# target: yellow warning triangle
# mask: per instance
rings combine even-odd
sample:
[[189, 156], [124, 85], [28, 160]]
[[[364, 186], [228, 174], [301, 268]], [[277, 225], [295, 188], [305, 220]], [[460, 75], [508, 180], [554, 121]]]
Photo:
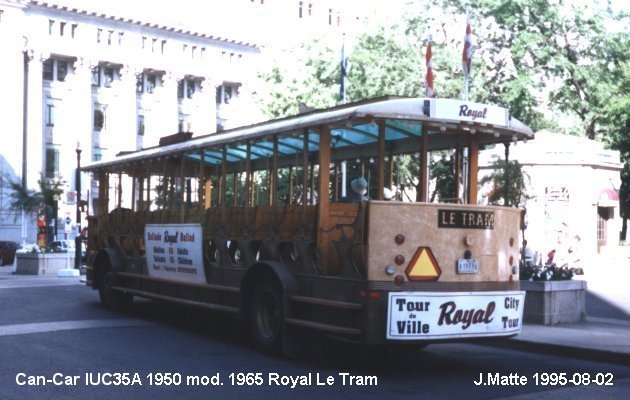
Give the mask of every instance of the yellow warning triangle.
[[407, 276], [410, 280], [436, 280], [441, 275], [441, 271], [429, 247], [420, 247], [417, 251], [406, 270]]

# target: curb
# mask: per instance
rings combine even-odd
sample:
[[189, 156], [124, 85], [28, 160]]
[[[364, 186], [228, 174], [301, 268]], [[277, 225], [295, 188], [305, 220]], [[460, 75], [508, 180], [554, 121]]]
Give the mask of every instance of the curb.
[[580, 347], [568, 345], [564, 345], [536, 342], [513, 338], [498, 340], [491, 343], [483, 344], [482, 345], [496, 346], [504, 348], [529, 351], [534, 353], [538, 353], [548, 355], [557, 355], [567, 357], [607, 363], [619, 364], [625, 366], [630, 365], [630, 354], [597, 349]]

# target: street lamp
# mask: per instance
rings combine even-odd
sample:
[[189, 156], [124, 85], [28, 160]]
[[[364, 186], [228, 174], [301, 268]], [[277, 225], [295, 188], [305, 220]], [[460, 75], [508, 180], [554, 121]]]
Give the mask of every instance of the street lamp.
[[76, 210], [76, 233], [75, 242], [75, 268], [80, 270], [82, 249], [81, 228], [81, 212], [80, 208], [81, 198], [81, 186], [80, 165], [81, 153], [80, 142], [77, 142], [76, 152], [77, 156], [77, 165], [75, 173], [75, 182], [76, 194], [75, 198]]

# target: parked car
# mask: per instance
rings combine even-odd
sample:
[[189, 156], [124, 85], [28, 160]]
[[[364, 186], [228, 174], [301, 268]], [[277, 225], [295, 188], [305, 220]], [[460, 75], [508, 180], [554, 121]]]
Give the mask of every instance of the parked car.
[[3, 266], [8, 264], [12, 264], [14, 262], [15, 256], [16, 251], [22, 248], [21, 243], [14, 241], [0, 241], [0, 265]]
[[[74, 254], [76, 250], [75, 244], [75, 240], [58, 240], [50, 243], [50, 247], [53, 252], [68, 252]], [[83, 262], [86, 256], [86, 244], [82, 241], [81, 252], [81, 256]]]
[[68, 240], [58, 240], [56, 241], [52, 241], [49, 246], [52, 251], [55, 252], [74, 252], [75, 246], [74, 241]]

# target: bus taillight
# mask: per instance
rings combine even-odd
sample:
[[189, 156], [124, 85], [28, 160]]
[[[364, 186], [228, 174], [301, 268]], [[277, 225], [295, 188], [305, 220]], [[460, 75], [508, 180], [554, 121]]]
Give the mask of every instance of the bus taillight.
[[360, 291], [359, 292], [359, 296], [362, 297], [367, 297], [371, 299], [380, 299], [381, 297], [381, 292], [375, 291], [366, 291], [362, 290]]

